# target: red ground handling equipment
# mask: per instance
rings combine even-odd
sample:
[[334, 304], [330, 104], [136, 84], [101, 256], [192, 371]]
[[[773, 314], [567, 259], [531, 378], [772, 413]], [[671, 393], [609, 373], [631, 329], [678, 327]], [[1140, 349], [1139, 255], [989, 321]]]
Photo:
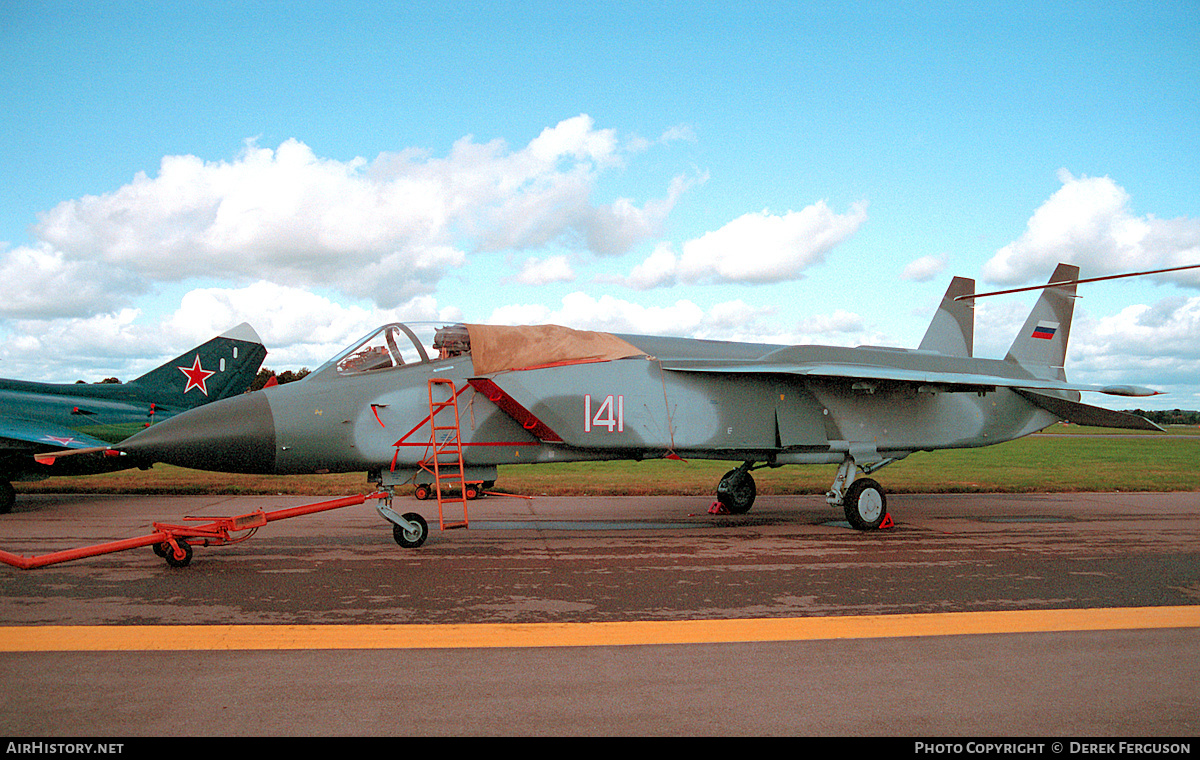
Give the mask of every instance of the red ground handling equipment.
[[[172, 567], [185, 567], [191, 563], [194, 545], [215, 546], [237, 543], [251, 538], [258, 528], [275, 521], [362, 504], [368, 499], [391, 499], [391, 493], [379, 492], [366, 495], [360, 494], [323, 502], [265, 512], [261, 510], [239, 516], [214, 518], [188, 517], [183, 519], [196, 521], [209, 520], [206, 524], [177, 525], [154, 522], [154, 532], [144, 536], [32, 557], [27, 557], [0, 550], [0, 562], [22, 569], [31, 569], [94, 556], [149, 546]], [[393, 523], [395, 532], [406, 531], [407, 542], [396, 541], [407, 547], [420, 546], [428, 532], [423, 518], [415, 513], [407, 513], [402, 518], [384, 514]], [[398, 518], [403, 524], [395, 523]]]

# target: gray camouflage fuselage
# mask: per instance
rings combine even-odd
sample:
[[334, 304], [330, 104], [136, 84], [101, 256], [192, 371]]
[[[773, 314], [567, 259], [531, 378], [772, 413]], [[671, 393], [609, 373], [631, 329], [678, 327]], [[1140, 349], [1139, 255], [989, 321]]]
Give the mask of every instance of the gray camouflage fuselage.
[[859, 462], [902, 457], [916, 450], [983, 446], [1010, 440], [1043, 428], [1059, 419], [1008, 388], [936, 385], [940, 372], [929, 369], [931, 358], [947, 373], [987, 375], [1014, 374], [1019, 368], [1001, 361], [930, 356], [926, 353], [867, 348], [795, 347], [787, 359], [913, 368], [930, 376], [926, 383], [796, 376], [781, 372], [694, 371], [707, 362], [754, 361], [786, 347], [632, 336], [620, 336], [655, 358], [634, 358], [501, 373], [485, 378], [542, 425], [531, 429], [489, 398], [466, 356], [342, 377], [332, 367], [296, 382], [204, 407], [139, 434], [134, 442], [153, 449], [161, 460], [200, 469], [281, 474], [382, 470], [398, 483], [414, 472], [429, 443], [429, 378], [452, 379], [459, 394], [460, 423], [465, 463], [473, 466], [591, 459], [681, 457], [777, 463], [838, 463], [853, 449]]
[[954, 278], [918, 350], [771, 345], [572, 331], [551, 326], [516, 328], [445, 324], [425, 343], [406, 325], [384, 326], [299, 382], [202, 407], [156, 426], [121, 444], [121, 450], [184, 466], [221, 471], [287, 474], [366, 471], [384, 485], [429, 481], [419, 464], [430, 457], [431, 403], [449, 398], [449, 384], [429, 385], [435, 377], [454, 383], [467, 480], [494, 480], [497, 464], [673, 457], [741, 461], [743, 473], [763, 465], [842, 463], [831, 497], [836, 503], [860, 467], [865, 473], [917, 451], [988, 446], [1031, 434], [1061, 419], [1112, 427], [1155, 428], [1142, 418], [1080, 403], [1079, 389], [1131, 396], [1154, 392], [1131, 386], [1092, 387], [1067, 383], [1063, 366], [1073, 306], [1075, 267], [1059, 265], [1004, 360], [973, 358], [972, 279]]

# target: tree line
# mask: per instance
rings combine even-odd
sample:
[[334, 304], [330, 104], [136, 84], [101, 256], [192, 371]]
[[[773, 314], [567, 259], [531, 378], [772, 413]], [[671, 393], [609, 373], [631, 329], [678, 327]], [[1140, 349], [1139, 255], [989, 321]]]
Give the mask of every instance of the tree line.
[[298, 371], [288, 370], [278, 373], [264, 367], [258, 371], [255, 379], [250, 388], [250, 391], [258, 390], [266, 386], [269, 381], [274, 378], [277, 384], [281, 385], [301, 379], [310, 374], [309, 368], [302, 368]]
[[1174, 409], [1172, 410], [1157, 410], [1153, 411], [1137, 410], [1131, 412], [1161, 425], [1200, 425], [1200, 411]]

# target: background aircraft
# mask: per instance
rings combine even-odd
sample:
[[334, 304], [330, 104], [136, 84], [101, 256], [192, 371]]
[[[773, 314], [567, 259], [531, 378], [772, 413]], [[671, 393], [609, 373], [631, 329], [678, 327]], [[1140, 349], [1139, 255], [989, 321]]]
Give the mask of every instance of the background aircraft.
[[[1060, 420], [1114, 427], [1159, 429], [1143, 418], [1079, 403], [1081, 389], [1123, 395], [1152, 395], [1154, 391], [1129, 386], [1099, 387], [1068, 384], [1063, 368], [1079, 268], [1060, 264], [1003, 361], [973, 357], [973, 279], [954, 278], [918, 349], [785, 346], [583, 332], [555, 326], [385, 325], [299, 381], [203, 407], [149, 429], [115, 447], [122, 451], [187, 467], [245, 473], [305, 473], [361, 470], [382, 487], [431, 483], [433, 465], [461, 455], [463, 483], [488, 487], [500, 464], [606, 459], [699, 458], [742, 462], [717, 485], [717, 499], [732, 513], [746, 512], [755, 500], [753, 469], [791, 464], [837, 464], [840, 468], [827, 496], [857, 529], [877, 529], [888, 516], [883, 488], [867, 475], [916, 451], [992, 445], [1032, 433]], [[412, 543], [424, 540], [417, 525], [385, 514]]]
[[38, 480], [53, 475], [81, 475], [150, 465], [145, 459], [102, 450], [158, 421], [198, 406], [241, 394], [250, 387], [267, 352], [251, 325], [244, 323], [127, 383], [81, 384], [49, 384], [0, 378], [0, 513], [9, 513], [16, 499], [11, 480]]

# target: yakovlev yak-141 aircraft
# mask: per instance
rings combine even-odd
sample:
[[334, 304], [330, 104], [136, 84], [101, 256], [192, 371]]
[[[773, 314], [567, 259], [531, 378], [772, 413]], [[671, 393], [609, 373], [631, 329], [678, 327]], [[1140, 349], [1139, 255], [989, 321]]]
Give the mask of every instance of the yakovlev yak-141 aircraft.
[[[1004, 360], [973, 358], [973, 279], [954, 278], [918, 349], [754, 344], [578, 331], [556, 326], [509, 327], [468, 324], [388, 324], [359, 341], [300, 381], [200, 407], [140, 433], [115, 447], [127, 453], [192, 468], [243, 473], [297, 473], [363, 471], [384, 489], [433, 482], [438, 450], [461, 457], [463, 483], [491, 487], [500, 464], [622, 459], [687, 458], [741, 461], [717, 484], [717, 498], [732, 514], [749, 511], [756, 495], [752, 469], [790, 464], [839, 464], [827, 501], [841, 507], [853, 528], [877, 529], [888, 515], [884, 490], [867, 475], [916, 451], [992, 445], [1030, 434], [1060, 420], [1112, 427], [1160, 429], [1141, 417], [1079, 403], [1081, 389], [1130, 397], [1156, 393], [1133, 386], [1098, 387], [1068, 383], [1063, 368], [1079, 268], [1060, 264]], [[419, 515], [386, 514], [403, 546], [420, 545], [427, 530]]]
[[244, 323], [127, 383], [77, 384], [56, 384], [0, 379], [0, 513], [9, 513], [16, 499], [11, 481], [38, 480], [51, 476], [81, 475], [147, 466], [152, 462], [136, 456], [119, 456], [105, 448], [161, 420], [205, 404], [238, 395], [250, 388], [267, 352], [260, 338], [249, 325]]

